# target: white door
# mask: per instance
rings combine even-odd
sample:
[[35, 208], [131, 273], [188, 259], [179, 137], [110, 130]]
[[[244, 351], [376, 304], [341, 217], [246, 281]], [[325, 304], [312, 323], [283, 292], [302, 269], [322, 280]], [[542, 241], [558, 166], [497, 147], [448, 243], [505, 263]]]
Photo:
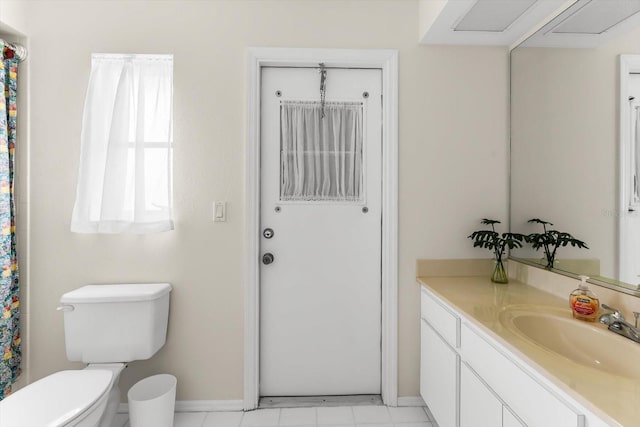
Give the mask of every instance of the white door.
[[[327, 69], [326, 76], [325, 118], [318, 118], [318, 111], [322, 111], [319, 70], [315, 68], [262, 68], [261, 98], [261, 254], [263, 258], [260, 273], [260, 396], [278, 396], [380, 394], [381, 387], [381, 69]], [[313, 139], [322, 141], [319, 147], [313, 148]]]

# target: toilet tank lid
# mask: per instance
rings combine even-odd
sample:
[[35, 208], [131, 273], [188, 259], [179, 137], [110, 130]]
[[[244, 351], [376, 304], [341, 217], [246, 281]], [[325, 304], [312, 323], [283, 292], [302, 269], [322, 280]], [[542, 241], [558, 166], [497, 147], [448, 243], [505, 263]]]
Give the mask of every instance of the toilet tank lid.
[[76, 303], [100, 303], [123, 302], [148, 301], [157, 299], [169, 293], [173, 289], [169, 283], [146, 283], [144, 284], [115, 284], [87, 285], [69, 292], [62, 295], [60, 302], [69, 304]]

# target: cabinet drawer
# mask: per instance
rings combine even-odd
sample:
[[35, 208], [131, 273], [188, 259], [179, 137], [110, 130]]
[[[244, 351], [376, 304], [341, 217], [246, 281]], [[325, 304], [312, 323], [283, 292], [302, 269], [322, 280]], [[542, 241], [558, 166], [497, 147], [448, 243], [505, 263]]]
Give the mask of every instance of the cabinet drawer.
[[421, 317], [428, 322], [453, 348], [459, 348], [459, 329], [460, 319], [452, 313], [436, 300], [423, 288], [421, 291]]
[[529, 427], [569, 426], [584, 427], [584, 415], [579, 414], [545, 388], [466, 325], [461, 326], [461, 353], [463, 357], [469, 364], [483, 379]]

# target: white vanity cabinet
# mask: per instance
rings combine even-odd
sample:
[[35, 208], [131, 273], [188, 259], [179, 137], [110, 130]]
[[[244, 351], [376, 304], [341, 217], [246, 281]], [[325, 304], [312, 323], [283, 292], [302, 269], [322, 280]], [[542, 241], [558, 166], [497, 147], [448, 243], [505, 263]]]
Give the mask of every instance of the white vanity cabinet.
[[465, 360], [494, 392], [529, 426], [555, 426], [578, 427], [584, 426], [584, 416], [580, 414], [565, 401], [554, 395], [527, 372], [521, 369], [517, 362], [501, 353], [490, 342], [471, 326], [464, 323], [461, 328], [461, 351]]
[[456, 351], [449, 346], [423, 318], [421, 322], [421, 355], [420, 378], [420, 392], [422, 397], [433, 415], [437, 419], [440, 426], [457, 426], [457, 404], [459, 357]]
[[510, 411], [508, 407], [504, 406], [503, 405], [503, 410], [502, 427], [526, 427], [524, 423], [523, 423]]
[[525, 427], [525, 423], [521, 422], [495, 393], [473, 370], [466, 362], [462, 362], [460, 374], [460, 427], [494, 427], [498, 426], [507, 427]]
[[422, 397], [441, 427], [458, 425], [458, 409], [457, 405], [458, 397], [459, 371], [460, 362], [457, 349], [459, 342], [460, 319], [435, 299], [428, 297], [424, 292], [421, 302], [421, 354], [420, 391]]
[[467, 363], [462, 362], [460, 372], [460, 427], [493, 427], [502, 425], [503, 413], [503, 404], [472, 370]]
[[498, 342], [466, 319], [464, 314], [459, 312], [423, 287], [421, 297], [421, 359], [420, 392], [436, 421], [440, 427], [589, 427], [601, 424], [596, 422], [587, 424], [586, 419], [565, 396], [561, 398], [535, 377], [531, 370], [523, 370], [524, 363], [511, 354], [507, 356]]

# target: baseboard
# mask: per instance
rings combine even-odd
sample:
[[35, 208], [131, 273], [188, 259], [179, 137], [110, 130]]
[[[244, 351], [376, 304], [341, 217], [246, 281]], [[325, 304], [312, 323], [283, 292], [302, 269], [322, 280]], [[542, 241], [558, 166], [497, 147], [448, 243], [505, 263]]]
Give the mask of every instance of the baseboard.
[[[175, 406], [175, 412], [209, 412], [232, 411], [243, 411], [243, 400], [191, 400], [189, 401], [176, 401]], [[406, 396], [402, 397], [398, 397], [398, 407], [419, 407], [426, 406], [423, 400], [420, 396]], [[129, 413], [129, 405], [126, 403], [120, 403], [118, 409], [118, 413]]]
[[405, 396], [403, 397], [398, 397], [397, 401], [398, 399], [397, 405], [400, 407], [422, 407], [427, 406], [421, 396]]
[[[209, 412], [232, 411], [243, 411], [243, 400], [191, 400], [189, 401], [176, 401], [175, 406], [175, 412]], [[129, 413], [129, 405], [126, 403], [120, 403], [118, 409], [118, 413]]]

